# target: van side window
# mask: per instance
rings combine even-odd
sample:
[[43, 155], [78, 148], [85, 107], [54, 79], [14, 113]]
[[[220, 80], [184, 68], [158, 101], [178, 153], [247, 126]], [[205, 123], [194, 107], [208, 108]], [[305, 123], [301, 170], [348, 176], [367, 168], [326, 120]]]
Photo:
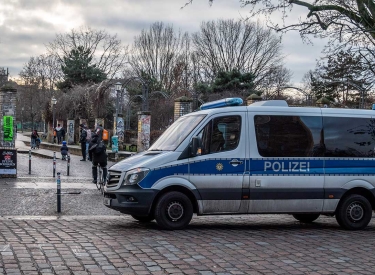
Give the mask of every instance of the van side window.
[[341, 117], [324, 117], [323, 121], [326, 151], [325, 157], [361, 157], [370, 158], [374, 157], [375, 135], [375, 120], [371, 118]]
[[201, 137], [202, 143], [202, 155], [225, 151], [233, 150], [238, 147], [240, 137], [241, 129], [241, 116], [226, 116], [224, 117], [219, 117], [212, 120], [202, 129], [198, 136]]
[[309, 116], [302, 117], [296, 116], [287, 116], [257, 115], [254, 117], [257, 145], [259, 154], [264, 157], [320, 157], [324, 156], [324, 138], [322, 128], [322, 118]]

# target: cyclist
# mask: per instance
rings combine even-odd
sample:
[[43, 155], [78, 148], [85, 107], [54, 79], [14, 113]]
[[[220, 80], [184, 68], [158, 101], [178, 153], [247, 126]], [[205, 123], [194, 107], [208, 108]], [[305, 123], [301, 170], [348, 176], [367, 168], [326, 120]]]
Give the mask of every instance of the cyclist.
[[106, 181], [107, 173], [107, 160], [106, 147], [103, 142], [96, 133], [93, 133], [92, 136], [89, 147], [90, 158], [92, 161], [92, 169], [93, 183], [97, 183], [97, 176], [98, 172], [97, 168], [98, 164], [99, 164], [103, 171], [103, 176], [104, 182]]
[[32, 131], [31, 138], [31, 149], [35, 149], [38, 148], [39, 150], [39, 144], [37, 147], [37, 140], [39, 137], [39, 136], [36, 129]]

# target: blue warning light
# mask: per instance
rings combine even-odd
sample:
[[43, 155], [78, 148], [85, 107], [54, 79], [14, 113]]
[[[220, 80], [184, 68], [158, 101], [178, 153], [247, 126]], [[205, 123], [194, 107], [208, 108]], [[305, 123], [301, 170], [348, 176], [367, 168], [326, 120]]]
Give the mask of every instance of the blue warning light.
[[200, 110], [205, 110], [214, 108], [218, 108], [232, 106], [238, 106], [243, 104], [243, 100], [240, 98], [225, 98], [227, 99], [223, 99], [206, 103], [200, 106]]

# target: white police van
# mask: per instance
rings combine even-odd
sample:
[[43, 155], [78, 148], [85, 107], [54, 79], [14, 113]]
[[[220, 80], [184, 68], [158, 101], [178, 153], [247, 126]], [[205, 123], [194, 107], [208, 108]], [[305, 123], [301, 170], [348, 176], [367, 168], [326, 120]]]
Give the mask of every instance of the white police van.
[[375, 112], [369, 110], [293, 107], [289, 107], [285, 101], [264, 101], [255, 103], [249, 106], [235, 106], [243, 104], [240, 98], [231, 98], [203, 104], [200, 111], [191, 113], [177, 119], [147, 151], [135, 155], [116, 164], [109, 169], [109, 176], [104, 195], [104, 204], [108, 207], [130, 215], [137, 220], [146, 222], [154, 219], [164, 229], [182, 229], [188, 225], [194, 213], [198, 215], [276, 213], [292, 214], [300, 222], [312, 222], [322, 215], [335, 215], [337, 222], [344, 228], [354, 230], [362, 229], [369, 224], [375, 204], [375, 160], [374, 156], [375, 136]]

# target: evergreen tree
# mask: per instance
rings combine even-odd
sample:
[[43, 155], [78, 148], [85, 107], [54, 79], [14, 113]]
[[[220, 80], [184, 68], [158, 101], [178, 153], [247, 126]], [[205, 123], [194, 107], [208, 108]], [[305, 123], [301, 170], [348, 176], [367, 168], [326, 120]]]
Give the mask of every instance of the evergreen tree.
[[214, 95], [214, 98], [225, 96], [237, 96], [245, 98], [254, 92], [254, 82], [255, 76], [251, 73], [242, 73], [237, 70], [233, 70], [229, 71], [220, 71], [217, 75], [212, 84], [198, 83], [195, 88], [198, 91], [203, 94], [206, 100], [210, 100], [210, 95]]
[[[349, 51], [341, 51], [336, 55], [330, 55], [326, 64], [318, 64], [318, 67], [317, 71], [320, 78], [315, 80], [315, 87], [319, 90], [323, 91], [326, 95], [325, 97], [335, 99], [345, 105], [359, 106], [357, 104], [359, 100], [361, 90], [367, 83], [364, 74], [365, 69], [362, 64], [360, 55], [356, 55]], [[322, 86], [319, 89], [318, 86]]]
[[64, 75], [64, 81], [60, 82], [57, 86], [62, 90], [71, 88], [75, 85], [81, 85], [93, 83], [98, 83], [106, 79], [106, 75], [103, 71], [96, 67], [96, 65], [92, 63], [92, 54], [90, 50], [80, 46], [75, 49], [72, 49], [68, 55], [63, 57], [63, 63], [61, 66], [62, 71]]

